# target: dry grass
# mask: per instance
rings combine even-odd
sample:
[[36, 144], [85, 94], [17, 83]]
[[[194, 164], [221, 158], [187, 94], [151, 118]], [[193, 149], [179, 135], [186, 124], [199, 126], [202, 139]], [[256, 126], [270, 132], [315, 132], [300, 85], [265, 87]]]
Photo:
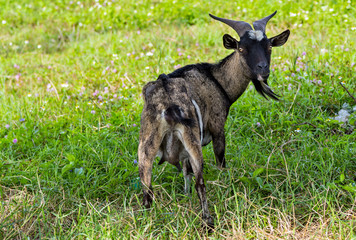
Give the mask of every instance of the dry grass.
[[[178, 234], [183, 239], [190, 238], [199, 232], [200, 237], [204, 239], [216, 238], [221, 239], [267, 239], [271, 240], [288, 239], [294, 240], [325, 239], [352, 239], [356, 226], [356, 213], [353, 208], [346, 212], [335, 213], [335, 218], [315, 217], [319, 214], [306, 213], [309, 217], [305, 223], [301, 224], [298, 218], [287, 214], [277, 209], [262, 209], [264, 213], [269, 212], [271, 218], [266, 215], [248, 215], [245, 220], [234, 212], [228, 211], [220, 217], [216, 232], [208, 235], [200, 228], [201, 219], [198, 214], [199, 210], [196, 199], [190, 199], [184, 203], [173, 203], [174, 199], [162, 188], [156, 186], [156, 208], [149, 211], [130, 206], [124, 207], [116, 200], [111, 202], [99, 200], [81, 200], [82, 210], [86, 212], [86, 217], [78, 220], [79, 211], [74, 211], [68, 206], [67, 211], [65, 206], [69, 204], [66, 199], [50, 199], [46, 202], [30, 192], [26, 188], [20, 189], [15, 189], [2, 186], [4, 196], [1, 202], [2, 214], [0, 218], [2, 239], [23, 239], [23, 235], [38, 237], [36, 233], [39, 227], [52, 227], [54, 232], [59, 223], [65, 231], [75, 232], [95, 222], [97, 228], [102, 228], [113, 232], [115, 228], [131, 232], [133, 239], [152, 239], [164, 236], [177, 237]], [[131, 206], [136, 206], [136, 196], [132, 196], [129, 201]], [[95, 236], [105, 236], [99, 231]], [[277, 215], [278, 220], [274, 221]], [[153, 226], [156, 230], [152, 231]], [[163, 231], [167, 233], [162, 235]], [[44, 216], [41, 214], [49, 214]]]

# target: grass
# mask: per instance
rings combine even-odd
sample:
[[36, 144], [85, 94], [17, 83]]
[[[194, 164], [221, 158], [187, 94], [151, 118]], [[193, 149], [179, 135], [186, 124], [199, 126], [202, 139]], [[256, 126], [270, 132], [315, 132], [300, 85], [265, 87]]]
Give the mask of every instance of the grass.
[[[356, 11], [351, 1], [245, 1], [240, 3], [212, 1], [208, 3], [200, 1], [97, 1], [1, 1], [0, 13], [1, 44], [0, 55], [0, 239], [130, 239], [168, 239], [175, 238], [198, 239], [356, 239], [356, 174], [355, 111], [351, 115], [348, 123], [344, 124], [332, 119], [345, 103], [355, 107], [355, 102], [341, 86], [340, 81], [355, 96], [355, 63]], [[169, 73], [177, 67], [196, 62], [216, 62], [231, 53], [222, 47], [222, 34], [227, 33], [236, 35], [232, 30], [208, 17], [209, 12], [224, 17], [252, 21], [272, 13], [275, 9], [278, 13], [267, 26], [267, 36], [276, 35], [289, 27], [291, 36], [285, 47], [274, 49], [272, 59], [272, 74], [269, 81], [275, 92], [282, 95], [282, 102], [266, 101], [251, 88], [232, 106], [226, 126], [228, 169], [221, 170], [216, 167], [211, 144], [204, 149], [205, 168], [204, 176], [207, 182], [209, 207], [215, 219], [216, 231], [209, 235], [201, 229], [199, 200], [194, 190], [191, 198], [183, 195], [183, 176], [171, 165], [153, 166], [153, 184], [156, 200], [151, 211], [141, 207], [142, 196], [136, 164], [140, 114], [142, 109], [141, 89], [144, 84], [155, 79], [161, 73]]]

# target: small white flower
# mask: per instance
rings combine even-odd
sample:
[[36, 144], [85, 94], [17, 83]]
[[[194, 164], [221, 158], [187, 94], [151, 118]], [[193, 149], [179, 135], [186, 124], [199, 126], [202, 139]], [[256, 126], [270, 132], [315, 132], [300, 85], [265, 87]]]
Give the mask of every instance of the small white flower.
[[7, 23], [6, 20], [2, 20], [2, 24], [6, 24]]
[[328, 50], [323, 48], [323, 49], [320, 50], [322, 54], [326, 54], [324, 53], [328, 52]]
[[37, 48], [39, 49], [43, 46], [40, 45], [38, 45]]
[[68, 83], [65, 83], [61, 84], [61, 87], [66, 88], [70, 87], [69, 86], [69, 84]]

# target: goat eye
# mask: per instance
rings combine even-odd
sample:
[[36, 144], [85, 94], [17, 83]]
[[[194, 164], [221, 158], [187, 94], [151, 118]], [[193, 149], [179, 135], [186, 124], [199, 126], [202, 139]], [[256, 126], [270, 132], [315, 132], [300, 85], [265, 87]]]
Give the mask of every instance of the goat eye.
[[241, 47], [237, 49], [241, 52], [245, 51], [243, 49], [243, 48], [242, 49]]

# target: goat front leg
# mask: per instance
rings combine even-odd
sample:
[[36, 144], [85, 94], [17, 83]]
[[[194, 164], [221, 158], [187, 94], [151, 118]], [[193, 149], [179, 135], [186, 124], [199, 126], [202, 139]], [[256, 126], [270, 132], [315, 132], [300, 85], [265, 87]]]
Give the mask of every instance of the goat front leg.
[[221, 168], [225, 168], [226, 167], [225, 156], [225, 139], [224, 128], [222, 128], [222, 130], [220, 132], [212, 134], [213, 148], [215, 156], [217, 166]]
[[186, 196], [190, 196], [191, 194], [191, 185], [192, 175], [193, 171], [191, 166], [190, 163], [189, 157], [187, 157], [182, 160], [183, 164], [183, 168], [184, 182], [185, 183], [184, 187], [184, 191]]

